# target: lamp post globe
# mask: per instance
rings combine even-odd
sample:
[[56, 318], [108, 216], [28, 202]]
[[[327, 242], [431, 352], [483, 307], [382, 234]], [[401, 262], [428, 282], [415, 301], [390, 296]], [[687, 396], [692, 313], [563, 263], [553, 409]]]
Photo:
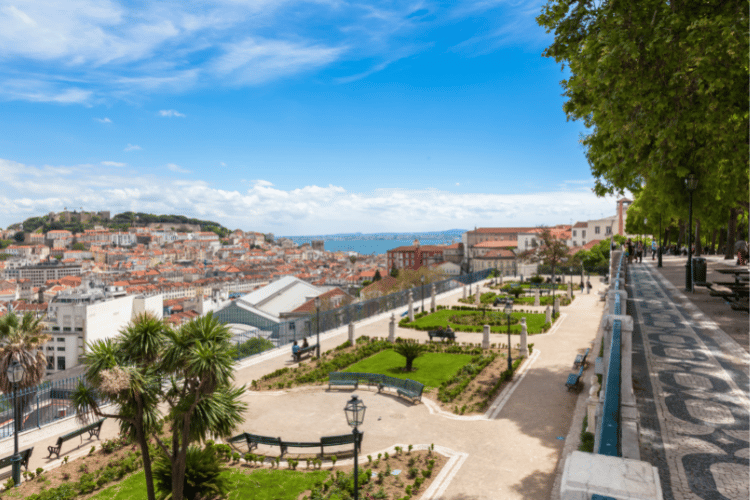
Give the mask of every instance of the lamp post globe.
[[316, 310], [316, 331], [317, 353], [317, 357], [320, 358], [320, 340], [319, 336], [320, 332], [320, 314], [321, 300], [319, 296], [314, 298], [314, 302]]
[[354, 500], [358, 500], [358, 466], [359, 444], [359, 433], [357, 427], [363, 423], [365, 414], [366, 407], [363, 402], [359, 399], [357, 395], [352, 395], [350, 400], [347, 403], [344, 409], [347, 422], [353, 429], [354, 441]]
[[21, 457], [18, 450], [19, 416], [17, 397], [17, 388], [19, 383], [23, 380], [25, 369], [23, 365], [16, 360], [14, 360], [7, 369], [6, 374], [8, 379], [13, 385], [14, 428], [14, 454], [11, 459], [12, 465], [12, 478], [14, 487], [20, 485], [20, 467]]
[[508, 350], [508, 369], [512, 374], [512, 366], [511, 343], [510, 328], [511, 320], [511, 316], [513, 309], [513, 298], [508, 298], [505, 303], [504, 312], [507, 316], [507, 320]]

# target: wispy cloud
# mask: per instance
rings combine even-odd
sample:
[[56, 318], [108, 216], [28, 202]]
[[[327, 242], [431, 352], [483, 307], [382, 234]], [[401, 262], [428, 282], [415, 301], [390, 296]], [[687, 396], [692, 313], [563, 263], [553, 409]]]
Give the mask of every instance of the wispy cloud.
[[94, 120], [100, 123], [107, 124], [111, 124], [112, 122], [112, 120], [107, 117], [103, 117], [105, 118], [94, 118]]
[[169, 163], [168, 165], [167, 163], [167, 168], [172, 172], [185, 174], [190, 173], [190, 171], [178, 165], [173, 163]]
[[101, 164], [102, 166], [117, 167], [123, 167], [127, 165], [126, 163], [111, 161], [102, 161]]
[[65, 206], [84, 206], [92, 210], [133, 211], [182, 214], [217, 221], [231, 228], [299, 234], [339, 232], [345, 230], [369, 232], [433, 230], [437, 228], [487, 226], [537, 226], [597, 219], [615, 212], [615, 198], [598, 198], [590, 191], [574, 191], [564, 190], [531, 194], [457, 193], [434, 189], [409, 190], [403, 189], [379, 189], [367, 192], [353, 192], [336, 185], [311, 185], [282, 190], [267, 180], [256, 179], [243, 189], [213, 187], [204, 181], [176, 180], [172, 176], [141, 175], [123, 171], [101, 169], [95, 165], [55, 166], [36, 167], [0, 158], [0, 175], [4, 180], [4, 188], [0, 190], [0, 201], [5, 209], [0, 215], [0, 226], [6, 226], [30, 216], [60, 210]]
[[168, 109], [170, 110], [160, 110], [158, 114], [163, 117], [183, 117], [183, 119], [186, 115], [177, 111], [173, 109]]
[[138, 145], [135, 145], [128, 143], [126, 147], [125, 147], [123, 151], [127, 152], [134, 151], [139, 151], [143, 149]]

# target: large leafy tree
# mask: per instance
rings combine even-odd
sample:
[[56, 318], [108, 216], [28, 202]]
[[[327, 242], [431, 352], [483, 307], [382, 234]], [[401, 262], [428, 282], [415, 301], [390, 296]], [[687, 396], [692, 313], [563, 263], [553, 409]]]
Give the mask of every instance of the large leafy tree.
[[736, 0], [669, 1], [649, 0], [626, 2], [611, 0], [549, 0], [536, 20], [556, 37], [543, 54], [569, 67], [569, 77], [562, 81], [566, 101], [564, 110], [569, 119], [582, 120], [589, 130], [582, 140], [596, 183], [595, 192], [600, 195], [628, 190], [635, 193], [646, 188], [668, 204], [685, 206], [686, 195], [682, 180], [691, 171], [699, 177], [700, 183], [694, 197], [696, 217], [700, 220], [727, 219], [731, 210], [748, 210], [750, 178], [748, 163], [748, 103], [747, 94], [748, 60], [747, 3]]
[[[154, 486], [148, 436], [153, 436], [171, 470], [172, 500], [182, 500], [184, 496], [187, 456], [190, 444], [205, 441], [208, 435], [227, 436], [242, 420], [242, 413], [246, 405], [239, 400], [245, 387], [233, 387], [234, 349], [230, 342], [231, 334], [211, 313], [184, 325], [176, 332], [151, 315], [138, 316], [117, 338], [93, 343], [84, 358], [88, 385], [80, 384], [73, 396], [74, 406], [81, 415], [92, 412], [98, 416], [117, 418], [124, 434], [132, 436], [140, 446], [143, 458], [149, 500], [155, 499]], [[163, 402], [168, 410], [163, 419], [170, 427], [169, 441], [165, 442], [160, 434]], [[102, 394], [115, 404], [115, 412], [101, 406], [97, 397]]]
[[42, 320], [29, 313], [19, 316], [14, 311], [0, 317], [0, 390], [7, 393], [13, 390], [13, 384], [7, 379], [7, 369], [15, 360], [24, 366], [24, 377], [18, 385], [19, 389], [33, 387], [40, 383], [45, 374], [47, 363], [47, 359], [41, 347], [52, 338], [43, 332]]
[[557, 238], [548, 227], [543, 227], [539, 233], [538, 238], [540, 241], [537, 247], [526, 251], [519, 254], [518, 258], [523, 261], [532, 262], [540, 262], [545, 265], [550, 265], [552, 272], [552, 281], [554, 284], [556, 277], [556, 267], [561, 263], [569, 258], [569, 249], [564, 240]]

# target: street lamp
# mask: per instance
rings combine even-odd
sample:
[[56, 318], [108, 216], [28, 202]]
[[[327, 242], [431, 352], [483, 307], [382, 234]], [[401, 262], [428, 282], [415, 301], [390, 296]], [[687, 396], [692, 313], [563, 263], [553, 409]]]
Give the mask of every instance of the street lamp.
[[420, 278], [421, 284], [422, 305], [422, 310], [423, 314], [425, 312], [424, 305], [424, 291], [425, 277], [423, 274]]
[[698, 181], [697, 177], [691, 172], [685, 179], [685, 185], [689, 195], [689, 213], [688, 250], [688, 261], [686, 265], [686, 281], [685, 290], [692, 292], [693, 289], [692, 247], [692, 219], [693, 193], [697, 187]]
[[314, 298], [314, 302], [316, 309], [316, 326], [317, 334], [316, 332], [317, 350], [317, 357], [320, 358], [320, 340], [319, 336], [320, 332], [320, 314], [321, 300], [319, 296]]
[[357, 427], [363, 423], [365, 414], [366, 407], [357, 395], [352, 395], [350, 400], [347, 403], [344, 409], [348, 425], [349, 425], [353, 428], [354, 442], [354, 500], [358, 500], [358, 465], [359, 443], [359, 432]]
[[660, 213], [659, 224], [659, 240], [657, 250], [657, 254], [658, 258], [657, 267], [661, 268], [662, 266], [662, 247], [663, 243], [662, 236], [662, 216]]
[[20, 485], [20, 467], [21, 457], [18, 450], [19, 417], [17, 397], [17, 384], [23, 380], [25, 370], [23, 365], [15, 359], [12, 364], [8, 367], [6, 372], [8, 380], [13, 384], [14, 425], [14, 454], [11, 459], [12, 465], [12, 477], [14, 486]]
[[513, 310], [513, 298], [507, 298], [505, 303], [504, 312], [507, 316], [508, 322], [507, 330], [508, 338], [508, 369], [512, 374], [512, 366], [511, 343], [510, 330], [511, 318], [511, 314]]

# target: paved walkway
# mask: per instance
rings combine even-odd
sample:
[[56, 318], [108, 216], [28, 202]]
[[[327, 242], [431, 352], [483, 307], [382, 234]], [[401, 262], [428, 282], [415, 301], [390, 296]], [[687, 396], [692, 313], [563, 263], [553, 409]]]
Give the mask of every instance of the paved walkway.
[[[691, 302], [699, 297], [684, 293], [684, 258], [665, 259], [664, 276], [651, 261], [628, 266], [628, 313], [634, 317], [633, 359], [634, 385], [640, 418], [641, 458], [658, 467], [665, 500], [701, 499], [706, 500], [745, 500], [749, 499], [750, 433], [748, 414], [750, 408], [748, 375], [747, 371], [750, 361], [747, 349], [732, 339], [748, 328], [747, 314], [739, 321], [726, 321], [726, 315], [737, 313], [713, 296], [713, 302], [702, 300], [702, 309]], [[732, 331], [732, 337], [722, 330], [712, 316], [721, 319]]]
[[[605, 287], [595, 278], [592, 294], [579, 295], [571, 306], [561, 308], [562, 315], [550, 333], [528, 337], [534, 344], [534, 354], [522, 367], [512, 383], [499, 395], [490, 411], [484, 416], [463, 417], [439, 412], [435, 403], [412, 405], [399, 398], [360, 388], [357, 392], [368, 407], [364, 426], [363, 457], [397, 445], [434, 445], [453, 458], [440, 483], [421, 498], [430, 499], [530, 499], [547, 500], [550, 496], [566, 436], [569, 432], [577, 400], [586, 397], [587, 386], [579, 396], [566, 390], [564, 384], [576, 354], [590, 346], [596, 335], [603, 309], [598, 293]], [[301, 439], [350, 431], [345, 422], [343, 408], [352, 393], [348, 390], [300, 389], [275, 393], [248, 393], [245, 397], [249, 404], [244, 430], [262, 434]], [[237, 382], [247, 384], [266, 373], [292, 364], [287, 349], [274, 351], [244, 362], [237, 372]], [[32, 444], [38, 449], [32, 457], [30, 468], [56, 466], [60, 461], [46, 459], [45, 447], [76, 424], [63, 422], [55, 428], [50, 427], [22, 435], [21, 446]], [[356, 335], [387, 337], [390, 313], [356, 324]], [[321, 336], [323, 350], [331, 349], [347, 339], [346, 327]], [[70, 455], [71, 459], [88, 452], [93, 442], [84, 439], [79, 447], [77, 441], [64, 445], [62, 455]], [[453, 305], [463, 294], [460, 289], [438, 298], [438, 304]], [[426, 333], [398, 328], [397, 337], [426, 339]], [[102, 438], [113, 437], [117, 432], [117, 424], [109, 418], [103, 429]], [[481, 342], [482, 333], [458, 333], [460, 342]], [[503, 343], [507, 337], [493, 334], [491, 342]], [[0, 454], [13, 444], [5, 441], [0, 444]], [[590, 367], [583, 378], [588, 379], [594, 369]]]

